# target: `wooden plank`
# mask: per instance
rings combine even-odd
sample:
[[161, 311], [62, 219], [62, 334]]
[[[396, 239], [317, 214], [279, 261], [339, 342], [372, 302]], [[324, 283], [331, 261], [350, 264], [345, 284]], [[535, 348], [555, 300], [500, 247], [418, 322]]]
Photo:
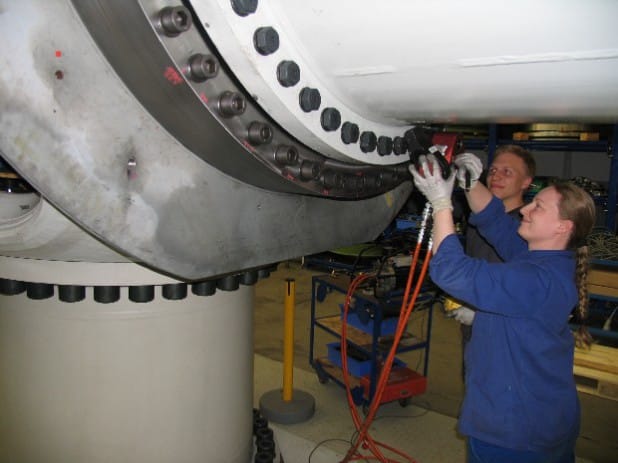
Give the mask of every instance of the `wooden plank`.
[[618, 384], [618, 349], [606, 346], [594, 344], [589, 349], [579, 348], [575, 348], [574, 360], [574, 364], [582, 367], [586, 367], [616, 375], [616, 381]]
[[588, 272], [588, 283], [593, 285], [602, 286], [613, 288], [618, 288], [618, 269], [611, 269], [595, 267], [591, 267]]
[[589, 349], [579, 348], [575, 348], [574, 357], [574, 366], [573, 371], [576, 383], [577, 389], [582, 392], [614, 400], [618, 400], [618, 349], [607, 346], [593, 344]]
[[529, 139], [529, 134], [526, 132], [514, 132], [512, 135], [512, 139], [520, 141]]
[[598, 132], [581, 132], [579, 136], [580, 141], [599, 141], [600, 137]]
[[[321, 367], [330, 375], [338, 380], [343, 383], [344, 381], [344, 377], [342, 369], [335, 365], [330, 362], [327, 357], [322, 357], [314, 360], [320, 363]], [[361, 386], [360, 378], [358, 378], [352, 375], [348, 375], [350, 387], [352, 388]]]
[[588, 290], [589, 294], [593, 295], [597, 295], [613, 297], [618, 297], [618, 288], [611, 287], [598, 285], [588, 283]]
[[[372, 335], [356, 328], [352, 326], [348, 325], [347, 332], [347, 340], [367, 350], [371, 350], [372, 344]], [[322, 317], [316, 320], [322, 325], [325, 326], [338, 334], [341, 334], [342, 321], [339, 316], [330, 316], [328, 317]], [[399, 344], [400, 347], [411, 347], [417, 344], [424, 342], [424, 339], [419, 338], [408, 332], [404, 332]], [[380, 349], [387, 350], [391, 348], [394, 339], [394, 335], [386, 335], [378, 338], [377, 343]]]
[[614, 383], [618, 384], [618, 376], [614, 374], [598, 370], [594, 368], [587, 367], [576, 365], [574, 365], [574, 374], [582, 377], [604, 381], [610, 383]]
[[[372, 336], [354, 327], [348, 325], [347, 330], [347, 340], [361, 347], [370, 349], [372, 341]], [[319, 323], [331, 329], [336, 333], [341, 334], [342, 322], [341, 318], [338, 316], [333, 316], [329, 317], [324, 317], [317, 320]]]
[[574, 365], [574, 375], [577, 389], [581, 392], [613, 400], [618, 400], [618, 375], [601, 371], [591, 368]]

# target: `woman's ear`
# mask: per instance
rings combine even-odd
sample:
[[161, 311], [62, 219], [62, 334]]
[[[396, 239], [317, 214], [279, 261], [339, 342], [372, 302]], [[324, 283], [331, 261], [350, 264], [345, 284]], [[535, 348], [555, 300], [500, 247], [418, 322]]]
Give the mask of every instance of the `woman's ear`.
[[568, 219], [561, 219], [558, 226], [558, 230], [560, 234], [565, 234], [569, 239], [574, 229], [574, 224], [572, 220]]

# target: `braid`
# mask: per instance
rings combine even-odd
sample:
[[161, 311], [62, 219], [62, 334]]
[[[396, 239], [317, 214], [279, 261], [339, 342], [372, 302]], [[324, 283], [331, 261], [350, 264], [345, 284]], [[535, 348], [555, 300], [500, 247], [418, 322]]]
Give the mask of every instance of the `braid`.
[[586, 241], [587, 236], [594, 226], [596, 215], [596, 209], [593, 201], [589, 193], [569, 182], [558, 182], [553, 185], [561, 196], [559, 208], [561, 217], [571, 221], [574, 226], [566, 248], [576, 250], [576, 267], [575, 280], [578, 293], [578, 304], [575, 312], [580, 326], [575, 333], [575, 342], [578, 347], [589, 347], [593, 340], [585, 325], [588, 314], [587, 272], [589, 251]]
[[586, 320], [588, 316], [588, 291], [587, 284], [588, 266], [589, 250], [588, 246], [582, 246], [577, 248], [576, 255], [576, 274], [575, 276], [578, 293], [578, 304], [576, 310], [577, 316], [580, 326], [574, 334], [577, 347], [584, 347], [588, 348], [592, 342], [592, 338], [587, 329], [586, 324]]

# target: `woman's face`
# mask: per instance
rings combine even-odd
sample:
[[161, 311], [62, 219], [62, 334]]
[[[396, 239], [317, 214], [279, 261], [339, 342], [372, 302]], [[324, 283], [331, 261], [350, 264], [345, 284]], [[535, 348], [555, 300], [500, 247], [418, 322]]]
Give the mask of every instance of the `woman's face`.
[[555, 188], [549, 187], [540, 191], [534, 198], [532, 202], [521, 209], [522, 220], [518, 230], [519, 235], [527, 241], [530, 249], [562, 249], [566, 247], [572, 226], [572, 222], [561, 218], [559, 211], [560, 195]]

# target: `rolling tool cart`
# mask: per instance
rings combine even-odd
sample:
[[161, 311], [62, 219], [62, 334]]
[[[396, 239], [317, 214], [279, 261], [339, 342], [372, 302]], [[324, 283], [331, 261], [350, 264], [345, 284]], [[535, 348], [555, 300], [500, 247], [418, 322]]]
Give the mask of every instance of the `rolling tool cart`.
[[[348, 364], [354, 402], [365, 410], [374, 396], [382, 362], [391, 347], [402, 303], [403, 291], [390, 291], [376, 298], [374, 288], [360, 288], [355, 292], [347, 319], [347, 336]], [[332, 380], [344, 387], [340, 347], [343, 318], [343, 303], [351, 278], [346, 275], [319, 275], [312, 278], [312, 293], [310, 339], [310, 363], [316, 371], [319, 380], [322, 384]], [[398, 400], [401, 406], [407, 406], [411, 397], [424, 393], [426, 389], [433, 304], [436, 296], [435, 288], [430, 287], [420, 292], [414, 311], [421, 314], [419, 333], [406, 332], [397, 349], [397, 354], [418, 350], [424, 350], [422, 358], [422, 373], [409, 368], [400, 358], [396, 357], [381, 403]], [[333, 335], [334, 341], [326, 344], [326, 355], [316, 355], [315, 343], [316, 328]]]

